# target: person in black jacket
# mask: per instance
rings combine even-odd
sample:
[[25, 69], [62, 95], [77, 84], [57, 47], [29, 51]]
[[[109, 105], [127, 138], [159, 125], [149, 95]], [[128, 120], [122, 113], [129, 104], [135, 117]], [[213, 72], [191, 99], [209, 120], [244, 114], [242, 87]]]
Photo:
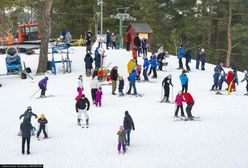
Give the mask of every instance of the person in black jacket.
[[31, 106], [28, 106], [26, 112], [25, 110], [24, 114], [20, 115], [19, 119], [21, 119], [23, 116], [25, 120], [26, 117], [29, 121], [30, 123], [31, 121], [31, 117], [34, 116], [37, 120], [37, 115], [36, 114], [32, 112], [32, 110]]
[[136, 51], [138, 56], [140, 56], [141, 45], [141, 41], [139, 37], [139, 33], [138, 35], [137, 33], [133, 41], [135, 48]]
[[86, 53], [84, 60], [85, 64], [85, 68], [86, 72], [85, 70], [87, 76], [91, 76], [91, 71], [93, 67], [92, 65], [93, 61], [93, 59], [91, 55], [90, 56], [90, 51], [87, 51], [87, 55]]
[[32, 128], [33, 128], [28, 118], [24, 118], [23, 122], [21, 123], [20, 127], [22, 134], [22, 154], [26, 153], [25, 152], [25, 142], [27, 142], [27, 154], [30, 154], [30, 140]]
[[125, 140], [127, 145], [129, 146], [130, 144], [130, 134], [132, 129], [135, 130], [134, 123], [131, 116], [129, 115], [128, 111], [125, 111], [125, 115], [123, 125], [124, 125], [125, 133], [125, 138], [126, 136]]
[[112, 86], [112, 94], [115, 95], [117, 94], [115, 92], [117, 87], [118, 71], [118, 68], [119, 67], [115, 66], [111, 69], [110, 75]]
[[90, 107], [90, 103], [88, 99], [86, 98], [84, 94], [83, 94], [81, 98], [77, 101], [75, 105], [76, 109], [77, 114], [78, 112], [78, 117], [77, 121], [78, 125], [81, 125], [81, 120], [82, 122], [81, 116], [83, 112], [84, 115], [86, 120], [86, 124], [88, 127], [89, 121], [89, 117], [87, 113], [87, 111], [88, 111]]
[[44, 114], [41, 114], [38, 120], [38, 122], [40, 125], [39, 124], [39, 129], [37, 133], [37, 139], [39, 139], [39, 136], [42, 130], [43, 130], [44, 135], [44, 139], [48, 138], [48, 136], [46, 130], [46, 124], [48, 123], [47, 119], [46, 119]]
[[91, 45], [92, 41], [92, 35], [91, 31], [88, 31], [86, 35], [86, 51], [88, 54], [88, 50], [91, 54], [91, 49], [92, 45], [91, 47], [92, 43]]
[[166, 101], [164, 102], [169, 102], [169, 101], [170, 86], [169, 86], [170, 84], [173, 88], [173, 84], [171, 83], [171, 79], [172, 75], [170, 73], [167, 77], [166, 76], [162, 82], [162, 85], [164, 89], [164, 96], [162, 100], [161, 101], [161, 102]]

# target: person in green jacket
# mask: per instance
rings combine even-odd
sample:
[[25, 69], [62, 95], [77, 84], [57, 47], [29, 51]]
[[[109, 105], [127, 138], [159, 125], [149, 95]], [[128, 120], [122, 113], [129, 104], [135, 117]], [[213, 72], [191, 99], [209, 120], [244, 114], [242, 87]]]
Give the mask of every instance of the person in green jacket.
[[117, 131], [118, 139], [118, 151], [120, 154], [121, 150], [121, 145], [122, 147], [123, 153], [127, 152], [126, 151], [125, 144], [125, 136], [124, 127], [122, 126], [120, 126], [118, 133]]

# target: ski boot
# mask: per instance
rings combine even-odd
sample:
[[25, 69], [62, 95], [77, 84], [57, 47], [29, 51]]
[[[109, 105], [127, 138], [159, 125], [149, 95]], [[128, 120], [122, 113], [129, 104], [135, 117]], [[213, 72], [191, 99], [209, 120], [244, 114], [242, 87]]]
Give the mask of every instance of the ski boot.
[[86, 128], [88, 128], [89, 123], [89, 119], [86, 119]]
[[77, 120], [77, 124], [80, 125], [81, 125], [81, 122], [80, 121], [82, 120], [78, 119]]

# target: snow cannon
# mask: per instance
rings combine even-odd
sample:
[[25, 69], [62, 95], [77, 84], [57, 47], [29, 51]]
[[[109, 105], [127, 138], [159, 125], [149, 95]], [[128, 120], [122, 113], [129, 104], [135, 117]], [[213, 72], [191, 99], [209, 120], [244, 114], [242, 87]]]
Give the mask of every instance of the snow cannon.
[[18, 73], [22, 71], [22, 68], [21, 59], [18, 53], [18, 50], [14, 47], [10, 47], [8, 48], [7, 48], [6, 52], [6, 56], [5, 60], [6, 62], [7, 74], [14, 74]]

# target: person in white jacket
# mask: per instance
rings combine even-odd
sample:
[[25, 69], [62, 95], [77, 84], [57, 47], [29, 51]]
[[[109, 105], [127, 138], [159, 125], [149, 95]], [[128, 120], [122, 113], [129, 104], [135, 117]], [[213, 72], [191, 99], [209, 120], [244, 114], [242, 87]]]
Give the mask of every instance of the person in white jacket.
[[95, 104], [96, 96], [96, 91], [97, 91], [99, 86], [99, 82], [97, 78], [99, 77], [95, 76], [91, 81], [90, 83], [91, 93], [93, 104]]

